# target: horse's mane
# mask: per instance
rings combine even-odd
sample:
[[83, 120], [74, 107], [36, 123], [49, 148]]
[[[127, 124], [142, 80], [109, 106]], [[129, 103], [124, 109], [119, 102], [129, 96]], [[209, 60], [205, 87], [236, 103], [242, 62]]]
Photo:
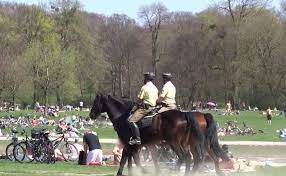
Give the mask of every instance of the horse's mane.
[[131, 111], [136, 104], [137, 106], [137, 103], [130, 100], [126, 98], [119, 98], [109, 95], [107, 96], [106, 96], [110, 102], [120, 110], [120, 111], [124, 113], [116, 119], [113, 123], [114, 128], [117, 132], [122, 141], [124, 141], [124, 143], [128, 144], [128, 141], [130, 137], [130, 134], [129, 127], [126, 120], [130, 115]]
[[130, 112], [131, 111], [133, 107], [137, 105], [137, 103], [130, 100], [126, 98], [119, 98], [109, 95], [108, 94], [108, 99], [112, 101], [119, 109], [123, 109], [127, 111], [128, 112]]
[[138, 105], [138, 103], [128, 99], [129, 98], [123, 97], [120, 99], [128, 108], [129, 109], [131, 110], [133, 107]]

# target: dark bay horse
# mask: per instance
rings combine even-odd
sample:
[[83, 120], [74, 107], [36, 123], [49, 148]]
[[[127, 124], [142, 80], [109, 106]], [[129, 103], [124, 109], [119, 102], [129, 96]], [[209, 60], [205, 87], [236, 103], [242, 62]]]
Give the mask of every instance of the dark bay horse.
[[[170, 110], [157, 115], [152, 121], [152, 125], [141, 132], [142, 145], [155, 144], [165, 140], [169, 144], [179, 157], [179, 161], [186, 161], [186, 175], [189, 175], [191, 156], [189, 150], [192, 153], [194, 161], [193, 171], [195, 172], [198, 168], [202, 161], [204, 153], [204, 148], [206, 145], [210, 155], [215, 161], [217, 171], [219, 171], [218, 162], [218, 157], [225, 158], [221, 149], [218, 143], [216, 134], [213, 134], [216, 129], [212, 116], [209, 114], [204, 114], [197, 112], [182, 112], [175, 110]], [[129, 146], [128, 142], [131, 134], [126, 121], [130, 114], [129, 114], [135, 103], [114, 98], [115, 97], [100, 95], [96, 97], [89, 116], [94, 119], [101, 113], [106, 112], [111, 120], [120, 139], [125, 145], [125, 146], [117, 175], [122, 175], [123, 168], [127, 160], [130, 161], [132, 156], [137, 166], [141, 166], [138, 154], [139, 146]], [[153, 157], [156, 168], [158, 167], [155, 155]], [[130, 164], [127, 165], [130, 169]]]

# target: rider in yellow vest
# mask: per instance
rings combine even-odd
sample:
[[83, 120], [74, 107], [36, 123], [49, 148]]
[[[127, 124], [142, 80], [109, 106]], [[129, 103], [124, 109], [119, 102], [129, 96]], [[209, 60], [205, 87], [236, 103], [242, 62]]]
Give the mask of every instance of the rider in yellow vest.
[[176, 89], [174, 85], [172, 84], [171, 80], [172, 76], [171, 73], [163, 73], [162, 77], [163, 79], [164, 85], [157, 101], [157, 104], [162, 104], [163, 107], [159, 110], [159, 113], [169, 110], [175, 109], [177, 108], [175, 98], [176, 93]]
[[156, 101], [158, 98], [158, 90], [156, 86], [152, 83], [155, 77], [154, 73], [152, 73], [148, 72], [144, 74], [144, 84], [145, 84], [141, 89], [138, 98], [140, 102], [138, 108], [128, 119], [129, 125], [132, 132], [132, 137], [129, 142], [130, 145], [139, 145], [141, 144], [140, 133], [139, 129], [136, 123], [149, 113], [156, 105]]

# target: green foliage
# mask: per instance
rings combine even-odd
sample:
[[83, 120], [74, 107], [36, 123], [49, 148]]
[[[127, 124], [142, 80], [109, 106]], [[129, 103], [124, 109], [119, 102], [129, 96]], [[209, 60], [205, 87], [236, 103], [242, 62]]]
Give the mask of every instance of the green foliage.
[[[250, 141], [279, 141], [283, 140], [279, 138], [279, 133], [277, 133], [277, 129], [278, 130], [285, 128], [286, 119], [284, 115], [280, 115], [280, 112], [276, 112], [273, 114], [275, 114], [272, 120], [272, 125], [267, 124], [266, 115], [262, 115], [262, 113], [260, 112], [254, 112], [242, 111], [240, 115], [224, 116], [217, 113], [213, 113], [214, 116], [220, 127], [223, 127], [227, 121], [236, 121], [238, 122], [238, 126], [243, 129], [243, 122], [245, 122], [248, 126], [253, 128], [258, 134], [251, 136], [253, 135], [237, 136], [230, 136], [220, 137], [221, 140], [228, 140], [233, 141], [231, 140]], [[261, 130], [265, 132], [263, 133], [259, 133], [258, 130]]]
[[[124, 96], [135, 99], [140, 88], [143, 72], [152, 70], [156, 70], [159, 75], [163, 72], [171, 72], [175, 75], [173, 81], [177, 88], [177, 102], [187, 108], [197, 101], [212, 101], [223, 102], [230, 100], [235, 108], [243, 101], [248, 105], [264, 108], [268, 106], [282, 108], [286, 107], [286, 64], [285, 55], [286, 48], [285, 9], [281, 9], [280, 15], [263, 5], [264, 0], [241, 1], [235, 0], [231, 2], [231, 9], [222, 1], [215, 6], [195, 15], [190, 12], [169, 12], [161, 2], [142, 7], [139, 11], [140, 18], [145, 25], [140, 25], [134, 20], [123, 14], [115, 14], [109, 17], [82, 11], [79, 0], [54, 0], [42, 6], [17, 4], [0, 3], [0, 101], [9, 101], [13, 103], [32, 104], [37, 101], [41, 103], [46, 102], [52, 105], [77, 104], [81, 100], [90, 105], [97, 93], [110, 93], [117, 96]], [[161, 81], [159, 76], [156, 84], [160, 90]]]

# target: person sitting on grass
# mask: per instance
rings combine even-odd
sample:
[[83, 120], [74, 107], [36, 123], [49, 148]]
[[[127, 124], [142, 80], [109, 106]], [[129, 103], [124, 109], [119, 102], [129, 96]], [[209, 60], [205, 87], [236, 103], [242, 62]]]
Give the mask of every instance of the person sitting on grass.
[[55, 131], [60, 134], [66, 131], [67, 130], [67, 126], [64, 120], [62, 118], [60, 121], [59, 119], [59, 124], [56, 126]]
[[55, 156], [56, 161], [64, 161], [65, 159], [61, 151], [57, 148], [54, 150]]
[[84, 151], [86, 154], [87, 152], [86, 165], [103, 165], [103, 160], [102, 162], [103, 155], [102, 148], [98, 138], [95, 132], [90, 131], [86, 131], [83, 137]]
[[31, 123], [32, 123], [33, 127], [34, 126], [38, 125], [38, 119], [37, 121], [36, 117], [34, 117]]
[[68, 123], [67, 126], [67, 131], [69, 135], [69, 137], [75, 137], [76, 138], [80, 136], [77, 136], [81, 133], [77, 130], [79, 129], [77, 129], [72, 125], [70, 124], [72, 123]]

